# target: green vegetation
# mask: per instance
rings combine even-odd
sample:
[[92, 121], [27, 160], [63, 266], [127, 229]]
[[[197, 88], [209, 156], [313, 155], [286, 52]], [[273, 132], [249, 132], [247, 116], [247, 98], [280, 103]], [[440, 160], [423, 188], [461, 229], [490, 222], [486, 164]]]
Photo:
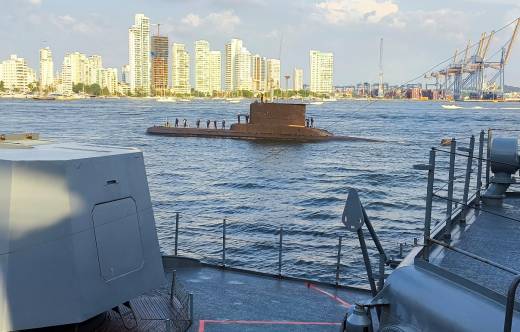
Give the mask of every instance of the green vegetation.
[[4, 82], [2, 81], [0, 81], [0, 92], [2, 92], [6, 91], [6, 89], [4, 85]]
[[99, 96], [102, 94], [102, 90], [100, 86], [96, 83], [91, 85], [87, 85], [82, 83], [78, 83], [73, 86], [73, 92], [78, 93], [83, 93], [83, 92], [90, 95]]

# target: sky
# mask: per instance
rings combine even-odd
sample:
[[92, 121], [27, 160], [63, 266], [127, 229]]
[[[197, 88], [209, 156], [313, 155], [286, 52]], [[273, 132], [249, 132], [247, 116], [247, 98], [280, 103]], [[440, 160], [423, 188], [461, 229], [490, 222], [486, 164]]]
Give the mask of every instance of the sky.
[[[335, 85], [352, 84], [363, 81], [374, 82], [378, 81], [380, 37], [384, 39], [383, 64], [385, 81], [395, 84], [401, 84], [425, 72], [432, 66], [454, 55], [456, 49], [462, 52], [469, 40], [475, 43], [482, 33], [500, 28], [520, 16], [520, 0], [290, 0], [98, 0], [76, 1], [68, 0], [0, 0], [0, 60], [14, 54], [26, 58], [31, 67], [38, 69], [38, 48], [50, 46], [54, 53], [55, 69], [60, 67], [65, 53], [77, 51], [91, 55], [102, 55], [104, 67], [120, 67], [128, 62], [128, 29], [133, 23], [135, 13], [142, 13], [149, 17], [152, 23], [160, 23], [160, 33], [168, 35], [170, 42], [185, 43], [193, 58], [194, 41], [201, 39], [209, 40], [212, 49], [223, 51], [225, 43], [232, 38], [240, 38], [252, 53], [274, 58], [282, 58], [282, 75], [291, 74], [294, 67], [304, 68], [304, 81], [308, 82], [309, 50], [314, 49], [334, 53], [334, 81]], [[520, 86], [520, 40], [513, 49], [505, 75], [507, 84]], [[506, 43], [512, 32], [511, 26], [498, 34], [490, 47], [490, 53]]]

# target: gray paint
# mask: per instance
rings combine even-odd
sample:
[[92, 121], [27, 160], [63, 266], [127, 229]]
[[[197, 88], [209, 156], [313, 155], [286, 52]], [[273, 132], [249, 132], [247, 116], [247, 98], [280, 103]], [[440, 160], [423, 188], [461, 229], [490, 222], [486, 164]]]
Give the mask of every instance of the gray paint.
[[135, 149], [71, 144], [35, 144], [21, 148], [0, 146], [0, 275], [0, 331], [6, 331], [81, 322], [163, 284], [164, 277], [142, 153]]

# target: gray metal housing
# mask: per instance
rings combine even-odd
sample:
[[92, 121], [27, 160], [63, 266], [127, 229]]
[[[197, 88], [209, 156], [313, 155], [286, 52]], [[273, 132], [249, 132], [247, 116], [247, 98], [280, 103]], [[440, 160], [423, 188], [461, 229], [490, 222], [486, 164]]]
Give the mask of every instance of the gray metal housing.
[[165, 281], [142, 153], [135, 149], [69, 144], [35, 144], [0, 144], [0, 331], [7, 331], [43, 327], [82, 322], [152, 289], [160, 287]]

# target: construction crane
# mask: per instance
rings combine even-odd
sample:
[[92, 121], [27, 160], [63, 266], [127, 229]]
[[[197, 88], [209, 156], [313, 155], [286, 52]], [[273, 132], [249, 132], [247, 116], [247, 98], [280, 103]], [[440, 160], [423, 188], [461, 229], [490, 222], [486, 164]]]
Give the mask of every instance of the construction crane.
[[[469, 41], [462, 54], [457, 50], [449, 63], [446, 67], [424, 76], [426, 79], [435, 78], [438, 91], [443, 93], [445, 99], [450, 92], [455, 100], [492, 98], [503, 97], [504, 81], [504, 70], [510, 58], [512, 47], [516, 40], [520, 29], [520, 17], [505, 27], [515, 24], [511, 38], [499, 49], [501, 55], [499, 60], [491, 61], [497, 53], [488, 58], [487, 56], [491, 43], [495, 36], [496, 32], [482, 33], [478, 41], [472, 45]], [[485, 72], [488, 70], [494, 70], [492, 77], [488, 82], [485, 82]], [[489, 94], [489, 87], [495, 87], [491, 97]], [[444, 78], [443, 82], [439, 84], [439, 78]], [[475, 49], [473, 54], [470, 53], [473, 48]], [[501, 94], [497, 96], [496, 90]]]

